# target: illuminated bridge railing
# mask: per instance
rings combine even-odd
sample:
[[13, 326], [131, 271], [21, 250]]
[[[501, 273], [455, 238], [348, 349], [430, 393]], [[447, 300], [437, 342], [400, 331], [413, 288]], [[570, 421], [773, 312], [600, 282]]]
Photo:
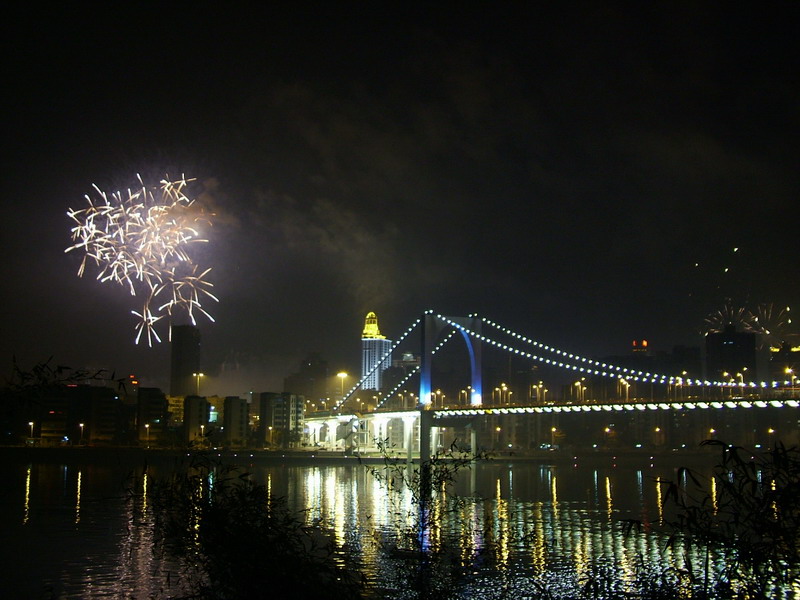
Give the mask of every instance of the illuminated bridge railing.
[[[636, 402], [626, 403], [570, 404], [531, 406], [472, 407], [440, 409], [430, 409], [435, 419], [458, 417], [467, 417], [497, 415], [522, 415], [570, 413], [594, 413], [610, 412], [625, 413], [653, 411], [686, 410], [754, 409], [767, 408], [800, 408], [800, 399], [755, 399], [733, 398], [724, 400]], [[419, 413], [419, 408], [389, 411], [383, 410], [361, 414], [349, 413], [328, 413], [324, 416], [311, 413], [306, 416], [306, 421], [323, 421], [338, 420], [343, 421], [354, 418], [397, 418], [410, 417]]]
[[468, 407], [452, 409], [438, 409], [434, 411], [434, 418], [441, 418], [458, 416], [508, 415], [565, 413], [618, 412], [653, 411], [664, 410], [700, 410], [774, 408], [796, 408], [800, 407], [800, 401], [792, 399], [729, 399], [727, 400], [692, 401], [666, 401], [662, 402], [585, 404], [579, 405], [571, 404], [538, 406], [504, 407]]

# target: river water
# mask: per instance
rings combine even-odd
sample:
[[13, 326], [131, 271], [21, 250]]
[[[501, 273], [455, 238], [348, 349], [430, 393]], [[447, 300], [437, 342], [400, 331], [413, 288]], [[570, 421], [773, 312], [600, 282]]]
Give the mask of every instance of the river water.
[[[554, 597], [566, 597], [599, 573], [612, 577], [622, 589], [635, 588], [643, 570], [685, 566], [681, 550], [665, 548], [665, 537], [654, 531], [665, 518], [664, 494], [658, 480], [675, 479], [676, 469], [645, 457], [622, 464], [609, 458], [589, 464], [569, 461], [548, 463], [492, 460], [458, 472], [452, 487], [438, 489], [438, 497], [469, 499], [434, 512], [433, 524], [423, 543], [432, 552], [443, 550], [460, 572], [455, 595], [466, 598], [531, 598], [544, 588]], [[44, 462], [11, 459], [0, 464], [2, 491], [0, 498], [0, 541], [7, 557], [2, 563], [0, 589], [4, 598], [167, 598], [181, 595], [176, 563], [153, 551], [152, 507], [148, 497], [155, 480], [170, 471], [171, 466], [128, 463], [93, 464], [84, 461]], [[341, 560], [359, 564], [372, 597], [413, 598], [409, 589], [406, 534], [414, 530], [415, 504], [410, 490], [391, 492], [360, 462], [249, 463], [245, 468], [276, 497], [283, 497], [309, 523], [319, 523], [336, 542]], [[628, 518], [642, 522], [643, 528], [625, 534], [621, 523]]]

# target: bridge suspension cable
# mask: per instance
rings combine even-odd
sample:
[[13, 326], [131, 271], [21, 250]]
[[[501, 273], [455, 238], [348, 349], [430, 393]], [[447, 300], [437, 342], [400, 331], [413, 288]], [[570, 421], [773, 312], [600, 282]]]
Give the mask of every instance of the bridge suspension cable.
[[[416, 366], [413, 370], [404, 377], [384, 398], [377, 406], [376, 408], [382, 407], [399, 389], [403, 387], [408, 380], [420, 371], [420, 366]], [[456, 333], [456, 330], [451, 330], [442, 342], [441, 342], [433, 349], [432, 354], [435, 355], [443, 346], [449, 342]]]
[[376, 363], [368, 373], [362, 375], [362, 377], [342, 398], [339, 402], [335, 404], [332, 410], [336, 411], [351, 397], [376, 370], [380, 368], [387, 359], [391, 357], [393, 351], [420, 325], [422, 318], [419, 318], [411, 324], [401, 336], [381, 358]]
[[483, 322], [507, 335], [557, 356], [550, 358], [515, 348], [507, 344], [493, 339], [462, 326], [445, 316], [436, 315], [450, 325], [490, 345], [535, 361], [572, 371], [620, 379], [631, 379], [635, 381], [668, 384], [679, 384], [721, 387], [741, 387], [756, 388], [777, 387], [779, 382], [766, 383], [726, 381], [712, 381], [650, 373], [609, 364], [571, 353], [536, 341], [502, 326], [489, 319], [483, 318]]
[[[435, 316], [454, 328], [448, 334], [433, 350], [434, 355], [451, 340], [458, 330], [489, 345], [528, 359], [565, 370], [617, 379], [648, 383], [691, 385], [712, 387], [773, 388], [780, 386], [780, 382], [729, 381], [712, 381], [686, 377], [653, 373], [606, 363], [560, 349], [543, 343], [511, 330], [490, 319], [482, 318], [482, 322], [515, 339], [535, 347], [552, 357], [520, 349], [477, 332], [454, 321], [448, 317], [437, 313]], [[333, 407], [334, 412], [343, 406], [373, 373], [390, 357], [392, 353], [422, 322], [422, 318], [417, 318], [369, 372], [365, 374]], [[377, 404], [376, 408], [380, 408], [402, 388], [421, 369], [418, 365], [409, 373]], [[433, 314], [430, 309], [423, 314]]]

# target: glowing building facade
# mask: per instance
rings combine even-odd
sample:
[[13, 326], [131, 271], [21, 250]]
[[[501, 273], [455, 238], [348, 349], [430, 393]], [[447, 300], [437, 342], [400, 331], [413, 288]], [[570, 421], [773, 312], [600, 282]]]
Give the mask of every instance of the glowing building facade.
[[392, 342], [380, 334], [377, 318], [374, 312], [369, 312], [366, 316], [364, 329], [362, 335], [362, 369], [363, 389], [380, 390], [382, 382], [382, 375], [385, 370], [392, 365], [391, 350]]

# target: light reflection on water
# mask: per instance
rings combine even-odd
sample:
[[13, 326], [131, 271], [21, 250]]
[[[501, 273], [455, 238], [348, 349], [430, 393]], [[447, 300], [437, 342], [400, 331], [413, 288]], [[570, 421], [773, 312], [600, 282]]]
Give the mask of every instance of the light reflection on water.
[[[666, 519], [661, 481], [674, 479], [673, 469], [576, 468], [497, 462], [461, 472], [451, 488], [438, 486], [424, 543], [428, 551], [448, 553], [465, 577], [462, 597], [491, 597], [503, 590], [530, 594], [534, 580], [551, 589], [555, 586], [578, 586], [603, 567], [631, 588], [637, 583], [637, 566], [643, 563], [679, 569], [687, 567], [683, 547], [666, 548], [664, 538], [646, 531]], [[0, 473], [6, 486], [0, 498], [0, 542], [16, 554], [2, 573], [8, 595], [36, 597], [46, 588], [70, 598], [118, 597], [159, 598], [174, 594], [175, 564], [154, 554], [149, 495], [153, 482], [167, 471], [113, 467], [35, 464], [3, 466]], [[256, 481], [265, 485], [273, 497], [285, 497], [308, 524], [318, 524], [329, 531], [337, 546], [340, 564], [358, 564], [372, 587], [402, 598], [403, 569], [408, 570], [407, 552], [413, 549], [419, 512], [410, 489], [389, 490], [362, 466], [298, 466], [274, 465], [248, 467]], [[620, 523], [624, 519], [640, 520], [645, 531], [623, 535]]]
[[[663, 537], [636, 531], [624, 536], [620, 525], [621, 519], [638, 519], [649, 529], [653, 515], [659, 523], [664, 521], [661, 476], [649, 470], [587, 470], [526, 465], [483, 465], [459, 476], [451, 494], [444, 486], [436, 490], [437, 501], [432, 508], [430, 528], [425, 539], [426, 548], [433, 552], [449, 549], [463, 568], [473, 567], [491, 550], [493, 571], [549, 581], [556, 572], [567, 585], [576, 586], [587, 579], [599, 565], [610, 570], [620, 581], [633, 588], [637, 579], [637, 565], [648, 564], [686, 568], [683, 548], [665, 549]], [[359, 467], [306, 467], [284, 470], [286, 490], [273, 490], [273, 494], [286, 496], [292, 505], [305, 511], [307, 523], [329, 527], [343, 556], [357, 554], [365, 575], [373, 585], [380, 586], [394, 561], [393, 552], [413, 549], [417, 511], [409, 489], [391, 491]], [[274, 467], [255, 467], [253, 474], [262, 481], [273, 476]], [[454, 504], [447, 502], [456, 498], [474, 499]], [[674, 474], [669, 469], [662, 474], [669, 478]]]

